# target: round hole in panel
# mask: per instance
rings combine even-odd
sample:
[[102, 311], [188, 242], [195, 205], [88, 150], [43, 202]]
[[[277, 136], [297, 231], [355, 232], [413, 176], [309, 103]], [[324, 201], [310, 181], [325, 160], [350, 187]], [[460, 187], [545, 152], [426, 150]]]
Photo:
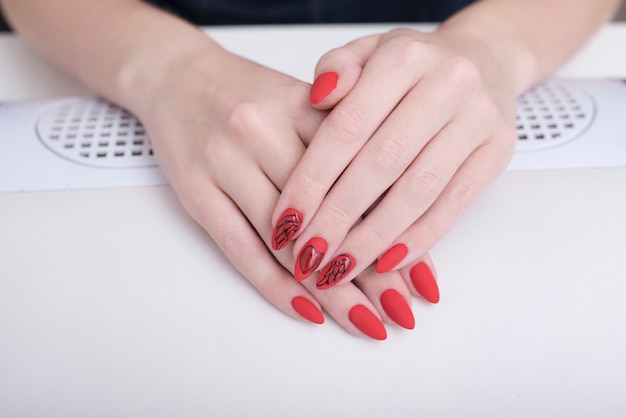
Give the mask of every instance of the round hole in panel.
[[540, 85], [530, 90], [518, 98], [516, 124], [517, 137], [516, 150], [520, 151], [541, 149], [558, 145], [565, 143], [579, 136], [592, 122], [595, 112], [595, 105], [593, 101], [584, 91], [558, 81], [552, 80]]
[[45, 112], [38, 120], [36, 130], [41, 141], [55, 153], [69, 160], [88, 165], [107, 168], [121, 168], [155, 166], [156, 162], [154, 158], [150, 140], [141, 122], [125, 110], [100, 99], [80, 98], [65, 101]]

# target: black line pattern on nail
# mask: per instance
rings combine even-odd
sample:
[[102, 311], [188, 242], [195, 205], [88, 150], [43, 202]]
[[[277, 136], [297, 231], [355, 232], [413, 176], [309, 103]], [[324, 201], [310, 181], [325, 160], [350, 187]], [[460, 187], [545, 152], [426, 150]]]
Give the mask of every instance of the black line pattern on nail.
[[341, 255], [334, 258], [331, 262], [321, 273], [316, 284], [318, 288], [327, 288], [332, 286], [342, 279], [352, 268], [352, 258], [347, 255]]
[[284, 247], [288, 244], [299, 229], [302, 222], [301, 216], [297, 213], [290, 213], [283, 216], [275, 227], [273, 241], [275, 250], [278, 250]]

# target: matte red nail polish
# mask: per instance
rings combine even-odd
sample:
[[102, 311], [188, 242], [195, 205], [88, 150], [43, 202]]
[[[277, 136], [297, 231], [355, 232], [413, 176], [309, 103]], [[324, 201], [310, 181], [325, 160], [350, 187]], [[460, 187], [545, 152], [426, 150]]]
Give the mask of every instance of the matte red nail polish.
[[324, 324], [324, 317], [322, 313], [313, 302], [306, 298], [301, 296], [297, 296], [292, 299], [292, 306], [296, 312], [306, 319], [316, 324]]
[[296, 280], [302, 281], [309, 277], [317, 268], [321, 262], [327, 250], [327, 241], [319, 237], [314, 237], [307, 242], [300, 252], [297, 258], [294, 270]]
[[286, 247], [300, 228], [302, 223], [303, 217], [301, 212], [293, 208], [289, 208], [283, 212], [283, 213], [278, 220], [272, 234], [271, 244], [274, 250], [279, 250]]
[[317, 288], [321, 290], [331, 288], [349, 273], [355, 266], [355, 260], [350, 254], [341, 254], [333, 259], [329, 264], [324, 267], [320, 273], [316, 284]]
[[413, 267], [410, 271], [410, 277], [413, 284], [418, 293], [428, 301], [432, 303], [437, 303], [440, 297], [437, 283], [430, 269], [426, 263], [420, 262]]
[[376, 268], [376, 272], [381, 273], [387, 272], [391, 270], [399, 263], [405, 258], [408, 253], [408, 247], [404, 244], [400, 243], [393, 246], [386, 252], [381, 256], [377, 263]]
[[386, 330], [382, 322], [365, 306], [360, 304], [353, 306], [349, 312], [349, 320], [362, 332], [373, 339], [380, 340], [385, 340], [387, 336]]
[[407, 329], [413, 329], [415, 325], [415, 320], [410, 307], [402, 295], [394, 289], [388, 289], [383, 292], [380, 299], [382, 307], [390, 318], [399, 325]]
[[327, 72], [319, 75], [315, 80], [311, 88], [310, 93], [310, 104], [316, 104], [320, 102], [330, 94], [330, 92], [336, 88], [338, 79], [338, 74], [334, 72]]

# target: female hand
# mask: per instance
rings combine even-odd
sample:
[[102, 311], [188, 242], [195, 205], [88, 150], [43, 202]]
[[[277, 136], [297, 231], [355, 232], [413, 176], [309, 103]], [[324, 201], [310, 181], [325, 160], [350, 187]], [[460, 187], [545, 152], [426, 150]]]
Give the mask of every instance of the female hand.
[[[280, 192], [292, 170], [297, 164], [326, 113], [312, 108], [308, 103], [309, 85], [224, 51], [206, 58], [199, 50], [181, 59], [156, 80], [150, 95], [140, 98], [133, 110], [143, 121], [152, 138], [156, 157], [188, 213], [208, 231], [235, 266], [272, 304], [293, 317], [319, 323], [324, 321], [320, 305], [345, 328], [355, 334], [363, 333], [375, 339], [385, 339], [386, 332], [381, 320], [394, 321], [406, 328], [413, 328], [414, 321], [410, 306], [411, 292], [396, 272], [384, 279], [368, 280], [361, 290], [357, 285], [361, 282], [339, 288], [333, 292], [320, 292], [311, 284], [297, 283], [290, 272], [295, 262], [290, 253], [272, 254], [270, 250], [271, 216]], [[214, 68], [216, 58], [221, 63], [219, 71]]]
[[[301, 280], [321, 267], [316, 283], [321, 290], [352, 279], [383, 254], [377, 268], [380, 273], [398, 268], [409, 283], [411, 268], [453, 225], [487, 184], [505, 168], [514, 148], [514, 108], [516, 94], [505, 76], [491, 68], [487, 57], [479, 58], [478, 46], [445, 32], [425, 33], [399, 28], [388, 33], [361, 38], [328, 53], [320, 59], [310, 97], [312, 103], [319, 109], [334, 108], [315, 134], [311, 144], [285, 185], [272, 219], [277, 228], [285, 217], [297, 212], [301, 220], [288, 239], [275, 239], [272, 244], [277, 250], [297, 236], [293, 252], [297, 261], [306, 256], [309, 245], [325, 247], [327, 254], [296, 276]], [[361, 216], [376, 203], [363, 220]]]

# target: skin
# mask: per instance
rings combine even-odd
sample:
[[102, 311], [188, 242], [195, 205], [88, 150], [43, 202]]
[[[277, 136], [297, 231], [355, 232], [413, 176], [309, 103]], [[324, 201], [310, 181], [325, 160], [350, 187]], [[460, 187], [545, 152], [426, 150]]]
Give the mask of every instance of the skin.
[[[379, 275], [370, 270], [352, 284], [327, 292], [321, 292], [311, 283], [299, 283], [292, 278], [294, 259], [289, 252], [274, 253], [270, 250], [271, 216], [280, 192], [327, 112], [313, 108], [308, 102], [310, 85], [226, 51], [198, 29], [179, 19], [135, 0], [1, 0], [0, 4], [12, 25], [22, 37], [57, 65], [103, 96], [129, 110], [141, 119], [151, 137], [156, 158], [189, 215], [208, 232], [237, 268], [271, 304], [294, 318], [303, 320], [290, 303], [295, 296], [305, 297], [324, 310], [348, 331], [356, 335], [364, 335], [349, 319], [349, 309], [361, 304], [387, 323], [392, 322], [381, 306], [380, 297], [386, 289], [395, 289], [410, 306], [415, 289], [406, 284], [398, 273]], [[433, 266], [427, 255], [423, 260]]]
[[[616, 8], [617, 0], [491, 0], [485, 0], [455, 16], [433, 35], [401, 30], [360, 39], [342, 49], [331, 51], [320, 60], [315, 75], [328, 71], [339, 72], [339, 86], [314, 108], [307, 102], [309, 85], [230, 53], [188, 23], [134, 0], [0, 0], [3, 10], [18, 33], [45, 56], [98, 93], [136, 114], [148, 129], [160, 165], [190, 216], [203, 226], [239, 270], [274, 306], [300, 320], [290, 303], [294, 295], [310, 298], [352, 334], [362, 335], [348, 319], [348, 310], [360, 303], [389, 322], [379, 302], [382, 291], [393, 287], [409, 303], [416, 292], [407, 274], [411, 266], [423, 259], [434, 269], [426, 251], [448, 230], [490, 180], [502, 170], [512, 150], [511, 130], [514, 96], [555, 70]], [[308, 237], [320, 234], [322, 230], [342, 231], [329, 240], [330, 253], [346, 250], [358, 255], [358, 268], [346, 279], [354, 281], [322, 291], [315, 289], [314, 279], [299, 283], [292, 279], [294, 258]], [[305, 214], [305, 227], [295, 245], [278, 252], [269, 251], [272, 226], [285, 208], [298, 206]], [[407, 243], [410, 252], [398, 271], [379, 276], [368, 265], [395, 241]], [[382, 174], [382, 181], [357, 193], [354, 207], [345, 210], [357, 179], [371, 179]], [[373, 172], [366, 163], [372, 147], [387, 150]], [[329, 166], [313, 187], [304, 179], [322, 161]], [[357, 227], [353, 223], [391, 186], [390, 191]], [[386, 144], [374, 135], [383, 128], [397, 141]], [[418, 130], [404, 115], [423, 114]], [[336, 147], [337, 158], [327, 162], [328, 147]], [[366, 237], [367, 248], [356, 248], [360, 237]], [[455, 129], [449, 134], [437, 136], [443, 126]], [[392, 89], [393, 95], [380, 94], [382, 87]], [[398, 219], [389, 226], [388, 214]], [[393, 68], [383, 66], [387, 57]], [[421, 181], [411, 187], [413, 177]], [[409, 132], [421, 132], [418, 139]]]
[[[284, 187], [273, 217], [273, 222], [288, 208], [297, 208], [304, 217], [293, 251], [295, 257], [312, 237], [325, 237], [329, 248], [319, 267], [323, 269], [334, 257], [349, 253], [357, 265], [340, 283], [348, 282], [392, 246], [401, 243], [408, 247], [408, 255], [396, 266], [406, 280], [412, 266], [449, 230], [493, 179], [505, 169], [515, 147], [515, 98], [551, 74], [588, 39], [593, 32], [616, 12], [619, 2], [614, 0], [482, 0], [461, 11], [431, 33], [400, 29], [359, 39], [325, 54], [318, 62], [315, 75], [333, 72], [338, 75], [337, 87], [314, 106], [320, 109], [332, 109]], [[355, 227], [362, 214], [376, 202], [377, 206]]]

